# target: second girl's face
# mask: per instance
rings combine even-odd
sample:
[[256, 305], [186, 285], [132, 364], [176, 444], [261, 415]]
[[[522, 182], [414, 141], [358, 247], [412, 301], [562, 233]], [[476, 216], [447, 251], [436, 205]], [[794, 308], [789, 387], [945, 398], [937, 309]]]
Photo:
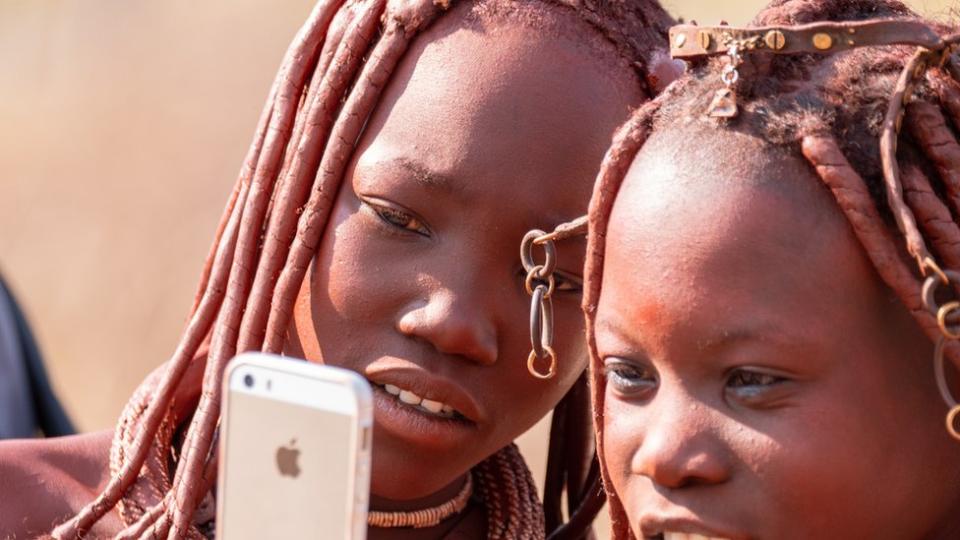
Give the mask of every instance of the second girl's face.
[[618, 195], [609, 226], [595, 337], [605, 373], [604, 454], [612, 482], [638, 538], [688, 539], [684, 534], [733, 539], [867, 538], [885, 539], [954, 537], [960, 488], [960, 447], [944, 430], [945, 408], [934, 385], [931, 345], [907, 311], [880, 280], [831, 195], [801, 158], [771, 150], [757, 139], [726, 130], [694, 125], [655, 134], [640, 151]]
[[[465, 22], [466, 2], [418, 37], [392, 78], [366, 130], [339, 193], [318, 253], [295, 307], [292, 353], [360, 372], [375, 386], [375, 422], [372, 491], [381, 498], [406, 500], [428, 496], [444, 487], [529, 428], [555, 405], [587, 365], [579, 307], [583, 240], [560, 243], [555, 313], [559, 373], [549, 381], [536, 380], [527, 372], [530, 297], [524, 292], [524, 272], [519, 259], [519, 241], [530, 228], [550, 229], [585, 213], [592, 182], [614, 128], [639, 101], [636, 78], [610, 54], [605, 62], [582, 32], [547, 32], [486, 17]], [[558, 9], [545, 13], [546, 24], [584, 25]]]

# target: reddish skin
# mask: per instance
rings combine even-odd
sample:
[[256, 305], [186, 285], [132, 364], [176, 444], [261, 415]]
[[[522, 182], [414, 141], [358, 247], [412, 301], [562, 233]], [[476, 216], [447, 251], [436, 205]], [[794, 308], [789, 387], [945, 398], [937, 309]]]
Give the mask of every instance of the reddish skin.
[[605, 456], [613, 484], [638, 539], [669, 529], [734, 539], [887, 538], [957, 538], [960, 526], [960, 446], [947, 435], [943, 423], [946, 410], [935, 387], [930, 361], [933, 348], [907, 311], [880, 280], [833, 199], [799, 155], [787, 155], [750, 136], [702, 125], [655, 133], [638, 154], [618, 196], [610, 220], [595, 340], [607, 374], [604, 432]]
[[[402, 415], [389, 431], [377, 422], [372, 488], [374, 509], [418, 509], [448, 500], [459, 490], [465, 472], [525, 431], [554, 407], [585, 366], [586, 354], [578, 292], [558, 292], [555, 298], [556, 348], [560, 358], [558, 377], [548, 382], [537, 381], [527, 371], [529, 298], [524, 291], [517, 245], [527, 229], [551, 227], [584, 214], [593, 179], [615, 126], [642, 100], [633, 71], [602, 44], [591, 47], [585, 24], [563, 10], [544, 9], [546, 22], [580, 30], [561, 35], [516, 24], [485, 20], [483, 30], [465, 26], [462, 15], [449, 14], [418, 38], [394, 75], [349, 168], [320, 249], [296, 305], [287, 353], [363, 371], [385, 354], [410, 363], [404, 371], [418, 377], [424, 369], [458, 383], [477, 405], [476, 422], [451, 431], [416, 414], [433, 436], [414, 442], [397, 432], [412, 417]], [[25, 535], [45, 531], [90, 500], [106, 482], [110, 432], [59, 440], [0, 443], [0, 477], [4, 493], [11, 484], [22, 494], [13, 505], [0, 504], [0, 523], [4, 528], [29, 516], [16, 530]], [[482, 508], [474, 507], [459, 518], [430, 529], [371, 529], [370, 538], [483, 538], [486, 523]], [[416, 213], [432, 235], [428, 238], [384, 222], [357, 194]], [[389, 159], [411, 159], [442, 178], [435, 187], [425, 187]], [[583, 263], [582, 241], [560, 244], [560, 268], [576, 276]], [[120, 522], [114, 510], [96, 533], [114, 534]], [[44, 483], [57, 489], [52, 497]], [[71, 459], [52, 459], [63, 452]]]

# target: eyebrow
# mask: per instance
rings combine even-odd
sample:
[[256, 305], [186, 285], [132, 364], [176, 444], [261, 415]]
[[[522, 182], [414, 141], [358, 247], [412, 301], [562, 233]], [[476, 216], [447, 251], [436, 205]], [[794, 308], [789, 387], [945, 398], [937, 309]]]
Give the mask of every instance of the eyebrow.
[[773, 324], [765, 323], [756, 326], [735, 328], [731, 330], [723, 330], [703, 340], [698, 341], [697, 346], [699, 350], [704, 351], [716, 350], [728, 348], [743, 342], [757, 342], [790, 345], [798, 343], [797, 336], [791, 334], [783, 327]]
[[401, 156], [376, 161], [360, 165], [362, 169], [379, 169], [395, 167], [402, 169], [414, 182], [428, 189], [442, 192], [452, 195], [462, 196], [464, 191], [462, 183], [457, 181], [453, 176], [433, 170], [416, 160]]
[[640, 348], [633, 338], [633, 337], [627, 329], [621, 325], [621, 317], [617, 316], [612, 321], [608, 318], [597, 320], [594, 332], [595, 335], [602, 332], [614, 335], [622, 344]]
[[[717, 332], [706, 338], [697, 341], [696, 346], [699, 351], [715, 351], [731, 347], [737, 344], [745, 342], [760, 342], [787, 345], [795, 345], [798, 341], [797, 337], [787, 332], [780, 326], [769, 324], [762, 324], [754, 327], [742, 327]], [[627, 328], [622, 325], [622, 320], [618, 317], [613, 320], [608, 318], [598, 321], [595, 328], [595, 333], [604, 332], [612, 334], [620, 341], [625, 344], [642, 349]]]

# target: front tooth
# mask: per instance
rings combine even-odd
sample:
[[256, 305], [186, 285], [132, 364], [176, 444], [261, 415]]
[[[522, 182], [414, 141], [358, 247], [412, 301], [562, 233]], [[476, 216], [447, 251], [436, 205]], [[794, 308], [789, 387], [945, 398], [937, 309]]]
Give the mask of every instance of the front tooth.
[[437, 414], [441, 413], [444, 408], [444, 404], [440, 402], [427, 399], [423, 399], [420, 403], [420, 406], [432, 413]]
[[450, 414], [454, 413], [454, 409], [450, 406], [443, 403], [441, 411], [446, 414]]
[[399, 394], [399, 399], [404, 403], [412, 405], [419, 405], [422, 401], [421, 397], [409, 391], [405, 390], [401, 390]]
[[390, 384], [386, 384], [385, 383], [384, 388], [389, 394], [394, 395], [396, 396], [401, 394], [401, 389], [396, 386]]

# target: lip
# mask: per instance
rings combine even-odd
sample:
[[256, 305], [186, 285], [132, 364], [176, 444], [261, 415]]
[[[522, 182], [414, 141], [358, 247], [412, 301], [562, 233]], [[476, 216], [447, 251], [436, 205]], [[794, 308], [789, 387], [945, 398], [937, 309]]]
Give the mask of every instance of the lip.
[[[375, 437], [386, 436], [387, 440], [402, 441], [404, 445], [413, 445], [418, 452], [441, 453], [455, 452], [474, 444], [486, 416], [478, 403], [466, 389], [443, 375], [429, 371], [423, 367], [410, 361], [393, 358], [381, 358], [366, 367], [362, 373], [374, 384], [374, 408]], [[455, 409], [459, 414], [454, 418], [444, 418], [401, 403], [398, 399], [379, 386], [389, 384], [411, 391], [424, 398], [442, 402]]]
[[364, 375], [373, 383], [379, 385], [390, 384], [410, 391], [425, 399], [442, 402], [452, 407], [467, 421], [472, 424], [481, 424], [484, 420], [484, 414], [476, 399], [460, 384], [442, 375], [428, 371], [421, 366], [408, 360], [393, 358], [381, 358], [364, 368]]
[[652, 515], [643, 515], [639, 521], [640, 527], [643, 538], [650, 538], [667, 532], [671, 532], [704, 536], [713, 539], [736, 540], [749, 540], [744, 534], [733, 533], [695, 519], [687, 517]]

